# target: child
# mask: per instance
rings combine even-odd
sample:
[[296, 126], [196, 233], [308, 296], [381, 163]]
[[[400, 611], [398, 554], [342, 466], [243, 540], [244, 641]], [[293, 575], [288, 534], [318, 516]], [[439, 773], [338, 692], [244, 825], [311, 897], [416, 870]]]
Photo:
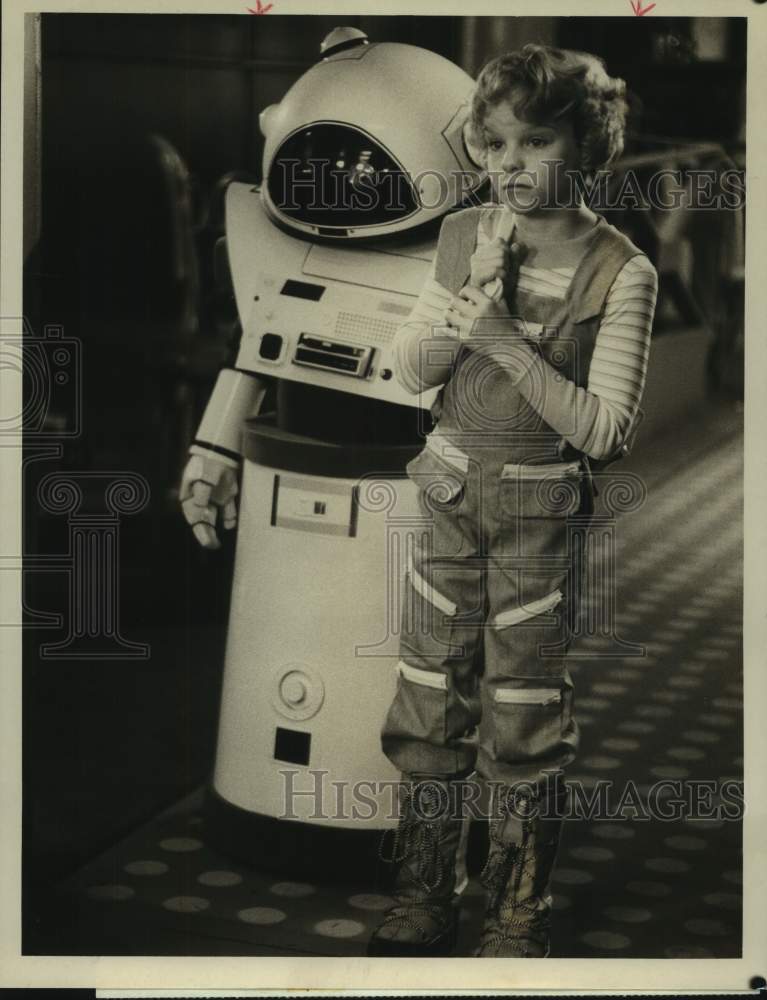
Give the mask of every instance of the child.
[[[382, 729], [382, 747], [414, 789], [397, 831], [395, 903], [371, 938], [370, 955], [448, 954], [456, 937], [456, 861], [461, 827], [460, 815], [438, 806], [472, 770], [495, 787], [495, 807], [490, 822], [490, 854], [481, 879], [489, 891], [486, 919], [476, 956], [546, 957], [549, 950], [550, 880], [561, 824], [546, 803], [547, 779], [573, 761], [579, 740], [565, 655], [578, 617], [586, 530], [594, 507], [590, 460], [603, 464], [620, 452], [639, 406], [644, 383], [658, 278], [649, 260], [624, 236], [586, 206], [567, 172], [592, 173], [610, 163], [622, 150], [626, 107], [623, 81], [608, 76], [600, 60], [588, 54], [528, 44], [489, 63], [478, 77], [471, 109], [470, 135], [483, 152], [498, 205], [463, 210], [444, 219], [433, 268], [410, 319], [397, 335], [398, 378], [411, 393], [441, 384], [436, 426], [407, 472], [418, 486], [420, 509], [430, 528], [410, 559], [396, 694]], [[481, 742], [477, 727], [483, 715], [486, 723]]]

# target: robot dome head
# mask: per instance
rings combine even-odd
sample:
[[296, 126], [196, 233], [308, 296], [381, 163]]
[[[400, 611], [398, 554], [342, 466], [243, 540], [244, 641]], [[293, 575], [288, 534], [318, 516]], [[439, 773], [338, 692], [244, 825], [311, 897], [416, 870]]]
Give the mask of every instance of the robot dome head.
[[484, 181], [484, 174], [466, 142], [465, 129], [473, 83], [471, 77], [450, 61], [428, 50], [400, 43], [369, 43], [364, 33], [352, 28], [337, 28], [322, 42], [321, 59], [294, 84], [280, 102], [262, 111], [259, 122], [265, 137], [262, 196], [268, 212], [278, 223], [297, 232], [341, 239], [365, 238], [404, 231], [438, 218], [466, 199]]

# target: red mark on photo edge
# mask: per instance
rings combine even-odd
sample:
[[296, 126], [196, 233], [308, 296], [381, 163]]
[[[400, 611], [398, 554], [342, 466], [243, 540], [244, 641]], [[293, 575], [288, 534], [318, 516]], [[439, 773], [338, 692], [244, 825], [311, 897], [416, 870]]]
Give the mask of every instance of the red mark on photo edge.
[[631, 6], [637, 16], [642, 16], [650, 12], [656, 5], [655, 2], [642, 9], [642, 0], [631, 0]]
[[273, 5], [272, 2], [266, 5], [262, 5], [261, 0], [256, 0], [257, 5], [255, 9], [247, 8], [247, 9], [250, 14], [259, 15], [268, 13], [272, 9]]

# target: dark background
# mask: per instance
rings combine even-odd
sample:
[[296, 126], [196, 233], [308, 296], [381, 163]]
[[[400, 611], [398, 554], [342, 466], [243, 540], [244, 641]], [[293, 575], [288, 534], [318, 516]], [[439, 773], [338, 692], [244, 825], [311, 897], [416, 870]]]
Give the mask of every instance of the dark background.
[[[177, 509], [176, 490], [188, 444], [220, 367], [237, 339], [236, 317], [221, 259], [213, 251], [222, 230], [222, 198], [226, 176], [260, 179], [261, 138], [256, 117], [317, 60], [321, 39], [340, 23], [362, 28], [373, 41], [398, 41], [429, 47], [475, 73], [487, 58], [533, 39], [588, 50], [605, 57], [609, 71], [627, 80], [633, 108], [627, 154], [687, 139], [720, 142], [736, 158], [744, 142], [745, 19], [600, 18], [290, 17], [42, 14], [40, 26], [39, 230], [26, 231], [25, 312], [37, 335], [50, 323], [82, 342], [83, 433], [65, 443], [62, 459], [30, 461], [26, 471], [25, 545], [28, 555], [64, 552], [68, 543], [66, 518], [45, 513], [36, 501], [36, 483], [55, 469], [130, 471], [146, 477], [152, 496], [143, 512], [122, 518], [120, 549], [120, 628], [125, 639], [151, 644], [149, 660], [45, 660], [39, 645], [62, 638], [62, 632], [31, 627], [25, 633], [24, 690], [24, 877], [31, 896], [206, 779], [212, 763], [233, 556], [232, 536], [218, 553], [205, 553], [195, 545]], [[61, 573], [29, 570], [25, 599], [31, 612], [66, 611], [67, 594]], [[52, 397], [43, 430], [53, 439], [68, 427], [69, 411]], [[35, 905], [29, 904], [26, 919], [35, 923]]]

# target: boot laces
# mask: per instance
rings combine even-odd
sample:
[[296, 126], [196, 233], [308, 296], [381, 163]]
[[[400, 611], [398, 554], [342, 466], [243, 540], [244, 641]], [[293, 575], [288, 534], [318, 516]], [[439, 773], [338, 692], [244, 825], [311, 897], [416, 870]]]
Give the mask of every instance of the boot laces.
[[[394, 830], [385, 830], [379, 848], [379, 857], [386, 863], [404, 864], [400, 871], [406, 881], [424, 894], [424, 900], [442, 884], [445, 873], [445, 862], [440, 850], [441, 840], [441, 827], [445, 820], [438, 815], [436, 792], [427, 789], [421, 793], [427, 798], [426, 804], [434, 818], [430, 819], [416, 815], [412, 807], [413, 790], [406, 787], [402, 819]], [[393, 832], [392, 850], [387, 855], [385, 851], [387, 836]], [[410, 864], [415, 859], [415, 865]]]
[[518, 891], [523, 878], [535, 879], [534, 858], [531, 839], [527, 839], [521, 844], [503, 844], [496, 835], [495, 839], [497, 850], [491, 853], [480, 877], [481, 884], [489, 890], [488, 914], [490, 921], [483, 933], [480, 949], [491, 953], [512, 951], [524, 958], [531, 953], [529, 945], [533, 942], [545, 948], [549, 929], [549, 909], [540, 906], [540, 895], [536, 892], [527, 898], [519, 898]]
[[[489, 892], [488, 913], [501, 920], [503, 925], [528, 928], [533, 932], [541, 929], [548, 924], [547, 907], [541, 907], [540, 869], [548, 868], [548, 864], [542, 864], [541, 851], [549, 852], [554, 844], [536, 842], [532, 830], [532, 820], [523, 817], [521, 825], [522, 833], [520, 842], [507, 842], [503, 837], [502, 831], [509, 814], [508, 809], [503, 808], [500, 818], [490, 821], [490, 848], [487, 860], [480, 877], [480, 882]], [[522, 897], [520, 892], [523, 882], [532, 887], [532, 892]]]

